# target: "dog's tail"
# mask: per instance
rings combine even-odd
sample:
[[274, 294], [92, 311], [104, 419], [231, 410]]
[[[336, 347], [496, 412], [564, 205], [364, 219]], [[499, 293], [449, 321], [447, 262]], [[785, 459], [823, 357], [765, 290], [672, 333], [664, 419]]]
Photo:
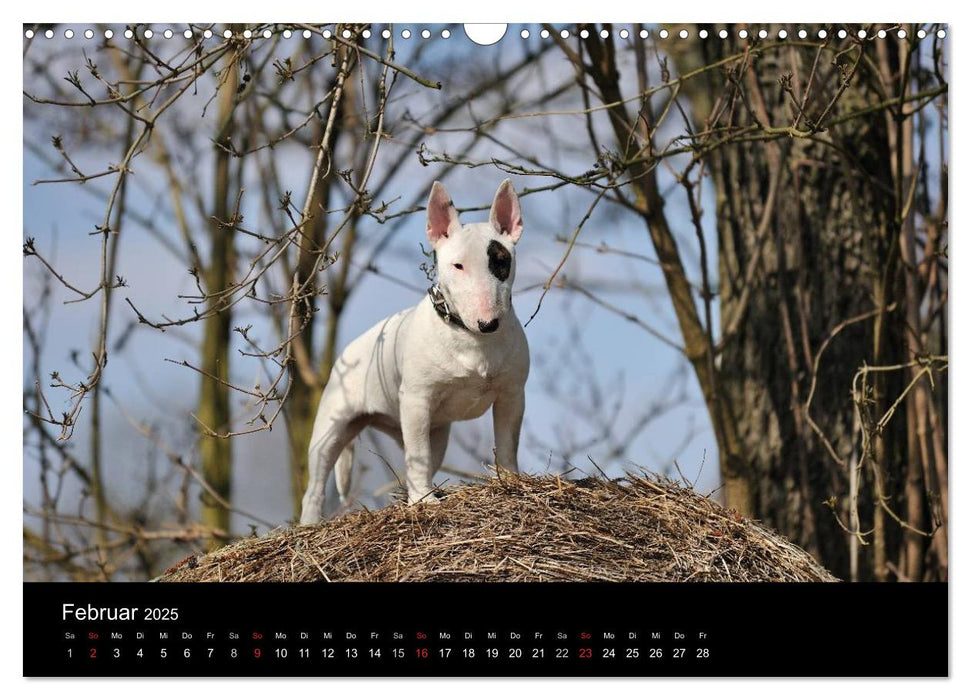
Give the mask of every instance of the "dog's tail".
[[342, 451], [335, 464], [334, 470], [336, 486], [340, 498], [341, 504], [345, 506], [349, 504], [352, 481], [353, 447], [353, 443], [350, 444]]

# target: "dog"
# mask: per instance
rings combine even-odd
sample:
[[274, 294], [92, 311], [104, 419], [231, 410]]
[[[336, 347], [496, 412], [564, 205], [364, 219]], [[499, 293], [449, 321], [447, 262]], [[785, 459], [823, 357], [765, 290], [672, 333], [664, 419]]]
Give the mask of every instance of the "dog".
[[347, 504], [351, 484], [352, 440], [368, 425], [390, 435], [404, 450], [408, 504], [438, 501], [432, 479], [443, 462], [452, 422], [478, 418], [492, 406], [496, 465], [518, 473], [518, 446], [525, 405], [525, 384], [529, 370], [529, 352], [525, 332], [512, 307], [511, 295], [515, 274], [515, 246], [523, 232], [520, 203], [508, 178], [497, 189], [487, 223], [461, 224], [449, 194], [441, 183], [434, 182], [428, 199], [426, 234], [436, 256], [438, 279], [421, 302], [382, 321], [349, 344], [338, 359], [320, 399], [309, 447], [308, 484], [302, 503], [301, 524], [312, 524], [322, 519], [327, 480], [332, 470], [342, 504]]

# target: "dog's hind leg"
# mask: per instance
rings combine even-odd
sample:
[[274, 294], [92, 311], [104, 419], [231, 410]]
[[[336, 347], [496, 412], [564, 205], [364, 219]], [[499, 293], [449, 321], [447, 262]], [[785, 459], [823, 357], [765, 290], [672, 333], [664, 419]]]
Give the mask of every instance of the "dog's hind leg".
[[[319, 436], [315, 433], [311, 441], [308, 463], [308, 483], [303, 500], [300, 520], [300, 524], [313, 524], [322, 519], [325, 501], [327, 480], [336, 463], [353, 439], [368, 422], [357, 418], [351, 420], [333, 419], [323, 435]], [[350, 469], [346, 468], [347, 476], [341, 474], [347, 484]]]

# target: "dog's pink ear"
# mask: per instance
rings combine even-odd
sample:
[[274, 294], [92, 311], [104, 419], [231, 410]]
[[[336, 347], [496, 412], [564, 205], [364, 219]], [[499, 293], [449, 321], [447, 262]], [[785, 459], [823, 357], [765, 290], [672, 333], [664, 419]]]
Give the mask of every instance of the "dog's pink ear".
[[426, 231], [430, 243], [435, 248], [443, 237], [446, 238], [461, 226], [457, 212], [445, 187], [436, 180], [433, 184], [427, 206], [427, 218]]
[[495, 229], [504, 235], [508, 235], [514, 244], [519, 240], [523, 231], [523, 225], [519, 201], [514, 189], [510, 180], [506, 179], [500, 185], [495, 196], [490, 213], [490, 222]]

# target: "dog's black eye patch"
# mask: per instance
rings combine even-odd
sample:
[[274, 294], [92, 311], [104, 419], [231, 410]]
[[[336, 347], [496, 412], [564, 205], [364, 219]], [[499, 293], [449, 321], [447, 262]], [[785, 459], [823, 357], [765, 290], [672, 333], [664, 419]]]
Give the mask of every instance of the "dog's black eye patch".
[[501, 244], [493, 239], [488, 246], [487, 251], [489, 262], [489, 270], [498, 280], [504, 281], [509, 277], [511, 266], [511, 253]]

